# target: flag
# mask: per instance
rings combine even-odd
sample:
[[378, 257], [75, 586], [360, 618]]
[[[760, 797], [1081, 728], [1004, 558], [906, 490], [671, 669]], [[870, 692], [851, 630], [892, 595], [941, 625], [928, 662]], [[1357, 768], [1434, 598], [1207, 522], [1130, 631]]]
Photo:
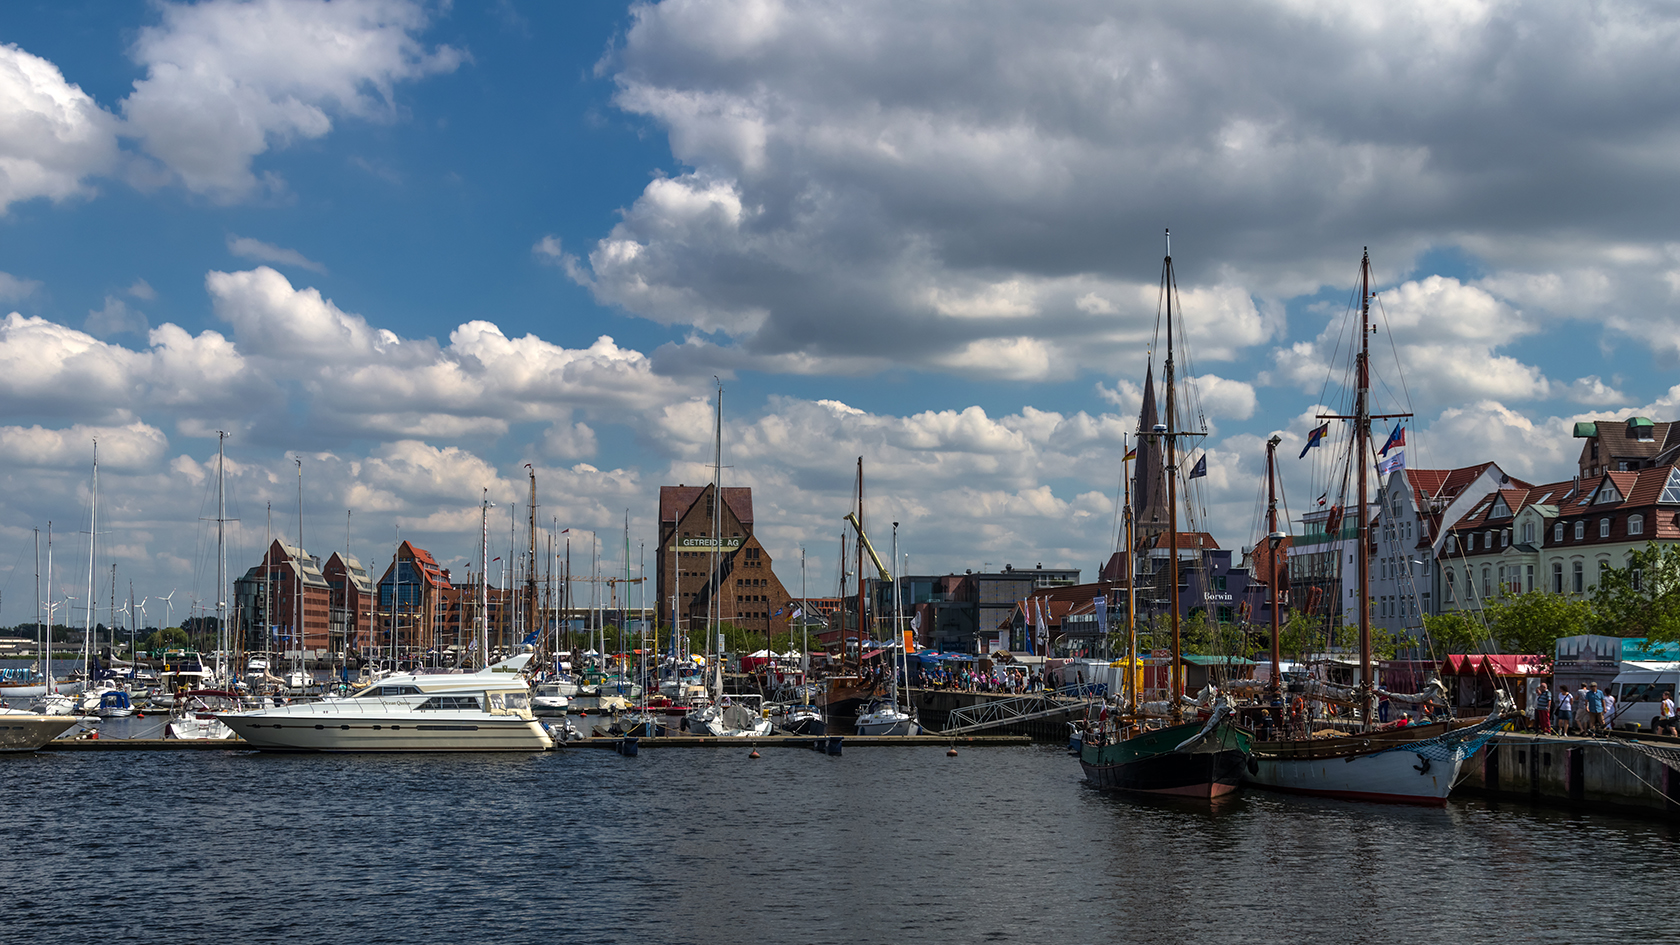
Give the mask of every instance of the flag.
[[777, 618], [781, 617], [785, 611], [785, 608], [780, 608], [774, 613]]
[[1105, 638], [1108, 633], [1108, 616], [1106, 595], [1099, 595], [1093, 601], [1096, 617], [1099, 627], [1099, 631]]
[[1377, 471], [1379, 475], [1385, 475], [1405, 468], [1405, 457], [1404, 450], [1399, 450], [1393, 456], [1378, 462]]
[[911, 629], [918, 632], [920, 631], [922, 624], [922, 617], [920, 612], [917, 612], [912, 618], [910, 625]]
[[799, 618], [803, 615], [803, 611], [801, 607], [796, 607], [790, 616], [790, 620]]
[[1306, 443], [1298, 457], [1298, 459], [1305, 457], [1307, 451], [1315, 447], [1319, 446], [1323, 438], [1327, 435], [1329, 427], [1329, 423], [1325, 422], [1310, 432]]
[[1040, 644], [1048, 644], [1047, 616], [1047, 610], [1049, 602], [1049, 598], [1045, 598], [1040, 601], [1038, 612], [1037, 629]]
[[1207, 471], [1206, 454], [1204, 453], [1198, 460], [1188, 476], [1189, 479], [1201, 478], [1207, 476]]
[[1328, 497], [1328, 491], [1319, 497], [1317, 501], [1317, 505], [1321, 507], [1325, 505]]
[[1404, 427], [1397, 424], [1392, 431], [1387, 440], [1379, 452], [1379, 455], [1386, 457], [1390, 449], [1405, 446], [1405, 438]]
[[536, 631], [533, 631], [524, 638], [521, 645], [530, 646], [535, 645], [540, 634], [540, 630]]
[[1137, 455], [1137, 447], [1134, 446], [1124, 454], [1123, 461], [1127, 461], [1134, 460]]

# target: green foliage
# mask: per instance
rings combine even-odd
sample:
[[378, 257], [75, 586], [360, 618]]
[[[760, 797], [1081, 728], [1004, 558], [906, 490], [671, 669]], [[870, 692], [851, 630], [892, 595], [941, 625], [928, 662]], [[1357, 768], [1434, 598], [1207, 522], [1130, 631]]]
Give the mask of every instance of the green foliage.
[[1485, 606], [1484, 614], [1490, 633], [1501, 652], [1540, 655], [1548, 658], [1554, 653], [1557, 638], [1587, 633], [1594, 616], [1593, 609], [1586, 601], [1564, 595], [1534, 591], [1512, 595], [1503, 595]]
[[[1233, 624], [1212, 620], [1204, 609], [1196, 609], [1180, 621], [1180, 629], [1182, 650], [1185, 654], [1198, 655], [1244, 655], [1238, 651], [1246, 649], [1245, 634]], [[1170, 627], [1165, 633], [1170, 641]]]
[[167, 648], [185, 648], [190, 644], [188, 632], [179, 627], [172, 627], [155, 631], [141, 641], [141, 645], [147, 650], [155, 654], [159, 654]]
[[1680, 641], [1680, 545], [1660, 546], [1651, 541], [1645, 549], [1631, 552], [1627, 567], [1610, 569], [1602, 574], [1593, 592], [1589, 632], [1626, 637], [1644, 637], [1654, 642]]
[[1481, 623], [1464, 613], [1455, 611], [1438, 615], [1425, 615], [1424, 620], [1425, 628], [1436, 655], [1474, 652], [1479, 650], [1488, 638], [1488, 633]]
[[1284, 619], [1280, 632], [1280, 651], [1285, 660], [1299, 661], [1309, 654], [1321, 644], [1323, 637], [1322, 621], [1304, 611], [1294, 610]]

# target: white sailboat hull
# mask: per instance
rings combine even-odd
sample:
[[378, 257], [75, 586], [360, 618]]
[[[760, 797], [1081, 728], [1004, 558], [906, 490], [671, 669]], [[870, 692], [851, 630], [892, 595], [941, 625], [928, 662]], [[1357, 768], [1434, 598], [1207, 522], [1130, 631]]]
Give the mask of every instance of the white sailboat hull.
[[1345, 799], [1439, 806], [1444, 805], [1463, 763], [1463, 759], [1448, 761], [1426, 758], [1419, 754], [1401, 749], [1371, 754], [1359, 754], [1336, 757], [1293, 759], [1252, 755], [1244, 775], [1244, 783], [1265, 789]]

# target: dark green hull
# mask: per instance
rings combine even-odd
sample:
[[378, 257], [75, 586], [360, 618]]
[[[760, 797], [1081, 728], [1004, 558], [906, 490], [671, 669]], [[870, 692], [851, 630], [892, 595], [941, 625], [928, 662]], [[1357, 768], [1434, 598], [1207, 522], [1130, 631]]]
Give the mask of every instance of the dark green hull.
[[1098, 745], [1086, 743], [1081, 750], [1081, 763], [1088, 781], [1100, 789], [1212, 798], [1233, 792], [1238, 788], [1250, 749], [1250, 734], [1230, 723], [1222, 723], [1208, 736], [1187, 749], [1179, 750], [1175, 747], [1200, 732], [1205, 723], [1199, 721], [1151, 731], [1117, 743]]

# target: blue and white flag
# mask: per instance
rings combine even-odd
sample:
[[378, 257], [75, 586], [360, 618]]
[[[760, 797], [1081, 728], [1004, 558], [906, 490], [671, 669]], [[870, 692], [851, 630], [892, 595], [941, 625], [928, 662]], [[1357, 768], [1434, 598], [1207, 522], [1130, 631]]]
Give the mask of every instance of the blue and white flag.
[[1204, 453], [1199, 459], [1189, 474], [1188, 479], [1193, 479], [1207, 476], [1207, 469], [1206, 454]]
[[1405, 468], [1405, 455], [1404, 450], [1399, 450], [1389, 457], [1380, 461], [1376, 467], [1379, 475], [1385, 475]]

